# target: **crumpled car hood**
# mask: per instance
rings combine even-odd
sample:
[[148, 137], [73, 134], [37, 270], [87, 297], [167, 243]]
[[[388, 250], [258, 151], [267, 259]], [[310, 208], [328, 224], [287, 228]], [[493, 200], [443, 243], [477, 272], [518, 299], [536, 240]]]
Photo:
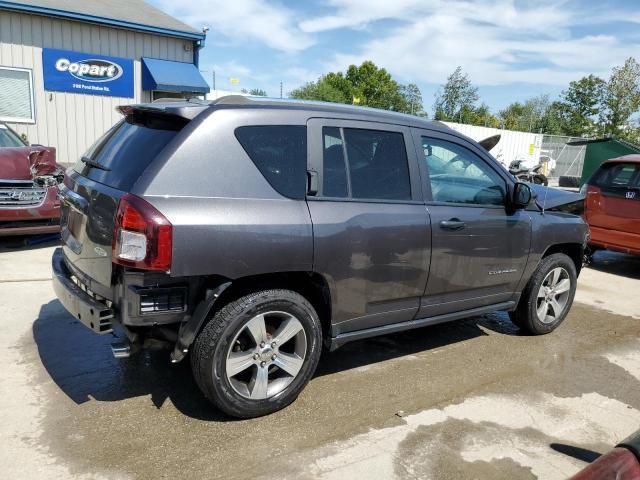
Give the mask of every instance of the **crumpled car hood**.
[[577, 192], [573, 192], [555, 188], [547, 187], [535, 184], [529, 184], [534, 194], [538, 207], [546, 209], [550, 209], [582, 201], [585, 199], [585, 195]]
[[31, 180], [38, 176], [51, 175], [62, 171], [56, 162], [56, 153], [55, 148], [39, 146], [27, 146], [23, 147], [0, 148], [0, 179], [5, 180]]

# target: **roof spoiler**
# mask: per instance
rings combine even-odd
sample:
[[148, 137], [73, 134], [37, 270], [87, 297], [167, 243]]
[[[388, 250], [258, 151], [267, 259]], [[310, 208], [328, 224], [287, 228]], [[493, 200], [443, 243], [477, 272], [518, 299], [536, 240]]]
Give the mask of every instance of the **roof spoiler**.
[[499, 142], [501, 138], [501, 134], [498, 134], [491, 136], [484, 139], [478, 142], [486, 151], [489, 151], [495, 147]]
[[186, 120], [191, 120], [211, 106], [207, 103], [200, 103], [181, 101], [166, 101], [157, 103], [145, 104], [123, 105], [116, 107], [116, 111], [126, 117], [138, 113], [145, 113], [171, 117], [175, 117]]

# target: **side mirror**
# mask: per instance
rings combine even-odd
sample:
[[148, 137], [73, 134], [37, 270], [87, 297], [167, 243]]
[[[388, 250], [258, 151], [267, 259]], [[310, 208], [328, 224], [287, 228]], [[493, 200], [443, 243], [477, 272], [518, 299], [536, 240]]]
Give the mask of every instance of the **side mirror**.
[[516, 182], [513, 189], [512, 201], [512, 205], [516, 208], [522, 209], [527, 207], [530, 203], [533, 197], [532, 191], [529, 185], [521, 182]]

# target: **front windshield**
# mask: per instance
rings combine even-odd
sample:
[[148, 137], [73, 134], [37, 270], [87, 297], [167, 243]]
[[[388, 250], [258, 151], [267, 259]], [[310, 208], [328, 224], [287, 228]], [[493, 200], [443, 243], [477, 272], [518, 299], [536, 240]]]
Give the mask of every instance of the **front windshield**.
[[25, 146], [24, 142], [13, 132], [3, 125], [0, 125], [0, 147], [21, 147]]

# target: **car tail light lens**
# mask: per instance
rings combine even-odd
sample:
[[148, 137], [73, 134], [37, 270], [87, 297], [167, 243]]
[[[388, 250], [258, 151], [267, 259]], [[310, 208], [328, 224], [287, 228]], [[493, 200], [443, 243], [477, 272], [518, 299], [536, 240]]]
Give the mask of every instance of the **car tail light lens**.
[[172, 257], [172, 225], [159, 211], [146, 201], [132, 194], [125, 194], [120, 200], [115, 221], [112, 249], [112, 258], [114, 263], [141, 269], [152, 270], [169, 271]]

